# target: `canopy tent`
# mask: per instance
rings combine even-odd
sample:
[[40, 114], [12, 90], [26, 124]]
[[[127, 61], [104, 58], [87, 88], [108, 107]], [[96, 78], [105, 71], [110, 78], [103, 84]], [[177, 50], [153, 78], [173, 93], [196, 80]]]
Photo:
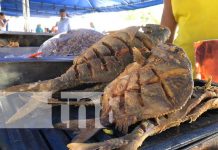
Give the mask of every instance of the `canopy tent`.
[[[151, 6], [163, 3], [163, 0], [29, 0], [30, 14], [32, 16], [57, 16], [59, 12], [59, 9], [64, 8], [67, 10], [70, 15], [75, 15], [88, 13], [95, 12], [111, 12], [127, 10], [131, 10], [148, 7]], [[0, 5], [1, 11], [10, 16], [22, 16], [23, 14], [22, 4], [22, 0], [0, 0]]]

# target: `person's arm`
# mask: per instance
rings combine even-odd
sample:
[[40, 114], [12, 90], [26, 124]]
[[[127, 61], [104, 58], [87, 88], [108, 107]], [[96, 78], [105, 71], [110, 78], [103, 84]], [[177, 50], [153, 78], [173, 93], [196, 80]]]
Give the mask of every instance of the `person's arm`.
[[174, 17], [172, 9], [171, 0], [164, 0], [164, 7], [161, 21], [161, 25], [168, 27], [171, 31], [171, 35], [168, 41], [166, 42], [172, 43], [174, 39], [175, 31], [176, 31], [177, 23]]

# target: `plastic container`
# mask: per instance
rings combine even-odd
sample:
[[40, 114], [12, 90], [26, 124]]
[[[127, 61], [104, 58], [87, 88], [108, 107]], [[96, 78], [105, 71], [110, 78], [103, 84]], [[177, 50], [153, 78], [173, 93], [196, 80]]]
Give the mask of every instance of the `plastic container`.
[[206, 41], [201, 41], [197, 42], [194, 44], [195, 48], [196, 63], [195, 68], [196, 74], [196, 78], [204, 80], [206, 80], [211, 77], [214, 82], [218, 82], [218, 40], [208, 40]]

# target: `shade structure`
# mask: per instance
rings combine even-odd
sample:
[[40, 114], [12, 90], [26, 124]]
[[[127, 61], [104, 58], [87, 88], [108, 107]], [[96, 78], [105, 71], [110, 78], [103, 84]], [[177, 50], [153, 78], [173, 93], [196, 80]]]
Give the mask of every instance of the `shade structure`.
[[[132, 10], [156, 5], [164, 3], [163, 2], [163, 0], [30, 0], [30, 12], [31, 16], [57, 16], [59, 12], [59, 9], [64, 8], [67, 10], [70, 15], [76, 15], [89, 13], [96, 12], [113, 12], [127, 10]], [[0, 2], [1, 10], [5, 13], [10, 16], [21, 16], [23, 15], [22, 8], [22, 0], [1, 0]]]

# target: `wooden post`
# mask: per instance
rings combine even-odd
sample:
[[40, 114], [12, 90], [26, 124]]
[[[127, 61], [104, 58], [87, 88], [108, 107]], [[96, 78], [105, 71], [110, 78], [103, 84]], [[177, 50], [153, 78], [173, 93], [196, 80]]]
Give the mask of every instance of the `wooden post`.
[[23, 7], [23, 11], [24, 23], [24, 31], [26, 32], [30, 32], [29, 23], [30, 13], [29, 0], [22, 0]]
[[3, 0], [0, 0], [0, 13], [1, 11], [1, 1]]

